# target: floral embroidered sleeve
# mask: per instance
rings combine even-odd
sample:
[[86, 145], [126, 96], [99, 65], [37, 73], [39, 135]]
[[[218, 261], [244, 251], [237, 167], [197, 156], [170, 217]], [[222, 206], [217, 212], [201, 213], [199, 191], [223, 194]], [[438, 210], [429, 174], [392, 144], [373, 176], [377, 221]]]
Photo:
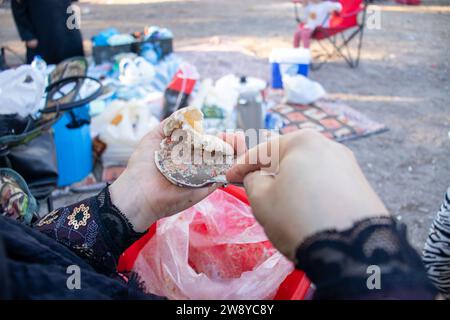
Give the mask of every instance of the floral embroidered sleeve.
[[66, 207], [60, 208], [46, 215], [35, 224], [34, 228], [54, 239], [60, 243], [68, 247], [94, 267], [97, 271], [107, 274], [111, 274], [115, 273], [119, 257], [126, 248], [144, 234], [134, 231], [131, 225], [119, 209], [112, 204], [108, 188], [108, 186], [97, 195]]

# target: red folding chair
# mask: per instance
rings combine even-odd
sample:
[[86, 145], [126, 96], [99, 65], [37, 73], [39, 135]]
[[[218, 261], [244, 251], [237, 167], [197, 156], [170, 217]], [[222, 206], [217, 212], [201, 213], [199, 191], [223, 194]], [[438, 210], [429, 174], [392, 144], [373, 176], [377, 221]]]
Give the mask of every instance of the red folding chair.
[[[362, 44], [364, 27], [365, 25], [368, 0], [338, 0], [342, 6], [342, 11], [338, 13], [334, 13], [330, 18], [329, 27], [319, 27], [315, 29], [312, 35], [312, 39], [316, 40], [319, 44], [323, 52], [313, 57], [312, 69], [317, 69], [325, 63], [326, 61], [335, 56], [339, 56], [343, 58], [351, 68], [357, 67], [359, 63]], [[294, 37], [299, 37], [303, 24], [299, 16], [299, 10], [300, 0], [293, 0], [295, 11], [295, 16], [298, 23], [297, 30]], [[324, 39], [332, 45], [332, 51], [324, 45]], [[352, 52], [352, 47], [356, 45], [356, 52]], [[294, 47], [298, 47], [297, 43], [294, 39]]]

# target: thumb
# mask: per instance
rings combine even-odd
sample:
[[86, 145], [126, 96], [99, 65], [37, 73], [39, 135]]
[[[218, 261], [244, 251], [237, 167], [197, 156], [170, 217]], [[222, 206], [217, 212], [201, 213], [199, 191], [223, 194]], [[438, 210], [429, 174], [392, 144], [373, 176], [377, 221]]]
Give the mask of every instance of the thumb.
[[229, 182], [240, 182], [251, 172], [259, 170], [265, 171], [266, 173], [276, 171], [278, 167], [280, 159], [280, 140], [278, 136], [269, 140], [254, 147], [238, 157], [236, 164], [227, 171], [226, 175]]

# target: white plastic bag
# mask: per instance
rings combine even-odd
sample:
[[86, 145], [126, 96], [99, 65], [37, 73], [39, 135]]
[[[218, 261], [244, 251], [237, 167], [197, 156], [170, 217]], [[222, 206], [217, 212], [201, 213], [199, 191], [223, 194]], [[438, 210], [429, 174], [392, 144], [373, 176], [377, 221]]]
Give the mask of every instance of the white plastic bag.
[[100, 138], [107, 146], [105, 151], [102, 156], [103, 166], [117, 165], [125, 165], [137, 145], [144, 136], [160, 122], [152, 115], [150, 106], [142, 102], [132, 101], [127, 102], [118, 100], [113, 102], [105, 108], [104, 112], [98, 116], [93, 118], [91, 122], [91, 134]]
[[125, 58], [121, 60], [119, 65], [120, 73], [120, 81], [124, 84], [129, 84], [127, 85], [136, 84], [150, 84], [155, 76], [155, 69], [153, 65], [148, 62], [142, 57], [138, 57], [134, 59]]
[[270, 299], [274, 297], [280, 285], [293, 269], [293, 264], [272, 247], [262, 228], [254, 219], [250, 207], [223, 190], [217, 190], [208, 197], [191, 208], [173, 216], [158, 221], [155, 234], [140, 251], [134, 263], [133, 271], [137, 273], [142, 281], [147, 292], [173, 299], [222, 299], [226, 300], [239, 299]]
[[294, 75], [283, 74], [283, 81], [287, 102], [299, 104], [308, 104], [312, 103], [325, 96], [326, 92], [320, 83], [311, 80], [302, 75], [298, 74]]
[[12, 114], [16, 113], [23, 117], [36, 113], [39, 110], [41, 101], [42, 100], [45, 88], [45, 81], [42, 75], [36, 70], [29, 65], [24, 65], [16, 69], [7, 70], [0, 73], [0, 114]]

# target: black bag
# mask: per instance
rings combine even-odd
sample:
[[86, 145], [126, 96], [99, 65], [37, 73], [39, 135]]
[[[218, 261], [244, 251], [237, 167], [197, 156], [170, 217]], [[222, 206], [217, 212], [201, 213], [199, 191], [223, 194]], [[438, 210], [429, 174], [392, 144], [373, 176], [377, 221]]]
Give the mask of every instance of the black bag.
[[[56, 157], [56, 149], [52, 132], [48, 130], [36, 131], [36, 133], [28, 136], [27, 133], [37, 129], [34, 128], [34, 122], [30, 117], [22, 118], [17, 115], [0, 115], [0, 166], [11, 168], [20, 174], [25, 180], [28, 185], [33, 196], [39, 199], [46, 199], [56, 187], [58, 176]], [[15, 143], [14, 137], [21, 137], [16, 139], [21, 143]]]
[[33, 196], [38, 199], [46, 199], [57, 186], [58, 172], [56, 158], [56, 150], [52, 133], [47, 131], [27, 143], [15, 147], [10, 150], [8, 157], [12, 168], [20, 174], [25, 180]]

